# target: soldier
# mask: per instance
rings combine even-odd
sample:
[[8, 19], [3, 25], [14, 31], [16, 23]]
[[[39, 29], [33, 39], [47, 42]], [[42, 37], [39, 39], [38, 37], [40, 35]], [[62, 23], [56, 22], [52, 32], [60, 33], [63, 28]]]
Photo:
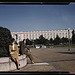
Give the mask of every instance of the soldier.
[[[30, 59], [32, 64], [34, 64], [33, 58], [31, 54], [30, 53], [31, 53], [31, 49], [30, 48], [26, 46], [26, 41], [25, 38], [21, 44], [21, 50], [24, 57], [25, 54], [28, 58], [29, 56], [29, 60]], [[28, 49], [30, 52], [29, 54]]]
[[11, 42], [11, 45], [9, 45], [9, 50], [11, 59], [17, 64], [17, 69], [19, 70], [20, 69], [19, 66], [20, 64], [19, 63], [18, 52], [18, 48], [17, 44], [14, 44], [15, 40], [14, 37]]

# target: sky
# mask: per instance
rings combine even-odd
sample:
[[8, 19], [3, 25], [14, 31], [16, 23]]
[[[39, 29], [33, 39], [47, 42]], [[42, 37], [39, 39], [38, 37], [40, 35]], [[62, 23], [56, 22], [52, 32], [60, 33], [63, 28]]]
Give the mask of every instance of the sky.
[[34, 31], [41, 31], [54, 30], [58, 30], [70, 28], [71, 29], [75, 29], [75, 3], [72, 3], [68, 5], [4, 5], [0, 4], [0, 27], [8, 28], [11, 32], [19, 32]]

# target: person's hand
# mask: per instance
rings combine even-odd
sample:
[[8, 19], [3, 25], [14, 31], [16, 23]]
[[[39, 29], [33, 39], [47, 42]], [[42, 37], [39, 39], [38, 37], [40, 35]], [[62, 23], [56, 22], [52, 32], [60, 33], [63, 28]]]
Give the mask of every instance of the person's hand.
[[25, 56], [25, 54], [22, 55]]
[[30, 52], [31, 54], [31, 50], [30, 48]]

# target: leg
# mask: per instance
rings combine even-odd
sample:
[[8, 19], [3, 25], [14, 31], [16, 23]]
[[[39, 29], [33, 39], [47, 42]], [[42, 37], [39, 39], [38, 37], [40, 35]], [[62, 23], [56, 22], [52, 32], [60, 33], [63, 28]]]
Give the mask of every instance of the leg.
[[31, 61], [32, 64], [34, 64], [33, 58], [31, 54], [30, 53], [29, 57]]
[[28, 56], [31, 61], [31, 63], [35, 63], [33, 61], [33, 58], [31, 54], [27, 52], [25, 54]]
[[15, 62], [16, 61], [15, 58], [11, 57], [11, 60]]
[[27, 60], [28, 58], [28, 56], [26, 55]]
[[16, 61], [18, 69], [19, 69], [19, 60], [17, 58]]

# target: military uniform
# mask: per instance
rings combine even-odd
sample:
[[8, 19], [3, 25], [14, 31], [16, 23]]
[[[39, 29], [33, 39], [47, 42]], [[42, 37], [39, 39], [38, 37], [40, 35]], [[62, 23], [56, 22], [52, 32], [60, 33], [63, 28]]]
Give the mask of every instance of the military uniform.
[[32, 55], [27, 51], [31, 49], [28, 47], [23, 43], [21, 43], [21, 48], [22, 54], [28, 55], [27, 56], [30, 58], [31, 62], [33, 59]]
[[15, 43], [14, 46], [14, 50], [12, 45], [9, 45], [9, 51], [12, 58], [14, 58], [18, 59], [18, 47]]

